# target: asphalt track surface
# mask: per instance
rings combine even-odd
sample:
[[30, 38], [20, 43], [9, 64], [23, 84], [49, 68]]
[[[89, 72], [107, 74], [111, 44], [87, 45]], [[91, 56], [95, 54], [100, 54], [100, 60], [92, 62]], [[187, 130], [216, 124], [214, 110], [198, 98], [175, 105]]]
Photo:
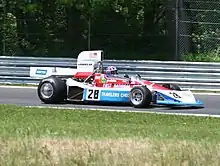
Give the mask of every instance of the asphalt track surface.
[[97, 109], [113, 110], [124, 111], [150, 112], [167, 113], [173, 113], [194, 114], [199, 114], [220, 115], [220, 95], [214, 95], [216, 94], [211, 95], [203, 94], [195, 94], [195, 96], [199, 99], [204, 102], [205, 106], [206, 107], [197, 109], [199, 108], [194, 109], [190, 108], [178, 108], [156, 107], [139, 109], [131, 107], [132, 106], [121, 106], [97, 105], [93, 105], [71, 104], [66, 104], [52, 105], [44, 104], [38, 99], [36, 89], [15, 87], [1, 87], [0, 85], [0, 104], [14, 104], [24, 106], [29, 106], [58, 107], [62, 107], [70, 109], [70, 108]]

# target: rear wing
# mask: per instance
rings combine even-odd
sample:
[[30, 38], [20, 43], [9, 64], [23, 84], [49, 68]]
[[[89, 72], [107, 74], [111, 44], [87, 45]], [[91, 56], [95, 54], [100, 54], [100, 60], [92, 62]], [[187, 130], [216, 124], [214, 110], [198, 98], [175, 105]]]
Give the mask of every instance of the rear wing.
[[77, 72], [93, 72], [97, 66], [98, 62], [99, 62], [103, 61], [104, 55], [103, 51], [83, 51], [78, 55], [77, 62]]
[[52, 75], [69, 76], [73, 76], [77, 73], [84, 72], [93, 72], [94, 70], [97, 66], [99, 62], [103, 61], [104, 57], [104, 52], [101, 50], [96, 50], [92, 51], [84, 51], [80, 52], [77, 58], [77, 68], [73, 68], [57, 67], [40, 67], [42, 66], [36, 67], [30, 67], [30, 71], [29, 73], [31, 78], [44, 78]]

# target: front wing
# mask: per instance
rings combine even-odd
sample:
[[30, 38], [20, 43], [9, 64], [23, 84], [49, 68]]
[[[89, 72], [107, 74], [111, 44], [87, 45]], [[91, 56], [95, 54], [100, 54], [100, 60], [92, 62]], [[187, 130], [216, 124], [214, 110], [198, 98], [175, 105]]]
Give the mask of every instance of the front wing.
[[178, 91], [172, 90], [174, 91], [157, 91], [156, 94], [156, 104], [161, 105], [178, 106], [196, 107], [204, 107], [204, 103], [195, 98], [192, 92], [190, 91]]

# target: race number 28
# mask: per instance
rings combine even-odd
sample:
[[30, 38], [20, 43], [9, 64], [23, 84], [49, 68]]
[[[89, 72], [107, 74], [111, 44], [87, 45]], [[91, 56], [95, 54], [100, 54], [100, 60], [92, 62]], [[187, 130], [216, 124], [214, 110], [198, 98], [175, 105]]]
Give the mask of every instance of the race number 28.
[[93, 100], [98, 100], [99, 98], [99, 90], [89, 89], [88, 92], [88, 99]]

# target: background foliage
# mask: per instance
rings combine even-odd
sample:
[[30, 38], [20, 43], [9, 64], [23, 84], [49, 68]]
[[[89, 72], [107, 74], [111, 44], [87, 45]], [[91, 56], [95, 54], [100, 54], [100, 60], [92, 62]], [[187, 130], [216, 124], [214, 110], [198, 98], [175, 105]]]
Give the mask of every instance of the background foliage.
[[[219, 59], [220, 43], [220, 14], [219, 10], [220, 4], [217, 0], [178, 0], [180, 1], [172, 0], [0, 0], [1, 4], [0, 9], [0, 32], [1, 37], [0, 50], [2, 55], [37, 56], [68, 57], [76, 57], [80, 51], [92, 49], [103, 49], [106, 53], [106, 58], [111, 59], [140, 59], [171, 60], [177, 59], [183, 55], [182, 59], [193, 61], [214, 61]], [[176, 32], [175, 17], [175, 7], [178, 6], [178, 22], [179, 28]], [[178, 40], [176, 40], [176, 33], [177, 31]], [[175, 54], [176, 48], [178, 54]], [[175, 46], [176, 41], [178, 47]]]
[[179, 32], [179, 40], [180, 54], [184, 55], [184, 59], [192, 61], [220, 61], [220, 0], [181, 0], [179, 11], [180, 15], [178, 20], [180, 29]]
[[108, 58], [135, 59], [139, 58], [144, 59], [170, 58], [170, 48], [167, 26], [167, 12], [168, 14], [167, 4], [162, 0], [100, 0], [25, 0], [2, 0], [1, 13], [1, 37], [6, 41], [1, 43], [1, 52], [10, 55], [43, 56], [50, 56], [75, 57], [80, 51], [90, 49], [103, 49], [107, 54]]

